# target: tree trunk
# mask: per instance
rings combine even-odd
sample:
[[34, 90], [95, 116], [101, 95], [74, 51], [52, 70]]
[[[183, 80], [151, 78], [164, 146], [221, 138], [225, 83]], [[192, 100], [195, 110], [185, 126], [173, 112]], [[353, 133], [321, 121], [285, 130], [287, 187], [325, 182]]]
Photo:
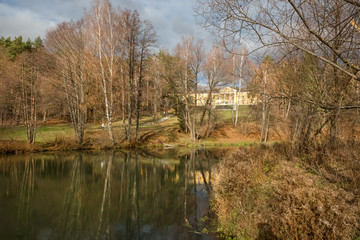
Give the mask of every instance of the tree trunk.
[[141, 98], [141, 87], [143, 79], [143, 75], [144, 53], [144, 49], [142, 49], [140, 57], [140, 61], [139, 72], [138, 81], [136, 89], [136, 138], [135, 138], [137, 143], [139, 139], [139, 126], [140, 116]]
[[122, 122], [124, 126], [125, 124], [125, 80], [124, 73], [125, 75], [123, 67], [121, 67], [121, 76], [122, 88], [121, 92], [122, 91], [121, 105], [122, 111]]
[[22, 106], [23, 112], [24, 124], [26, 128], [27, 138], [27, 142], [32, 145], [35, 141], [36, 135], [36, 127], [37, 127], [36, 123], [37, 119], [36, 120], [37, 111], [36, 104], [37, 98], [35, 82], [37, 82], [37, 73], [36, 68], [30, 65], [26, 66], [24, 62], [22, 65], [22, 71], [21, 75], [22, 81]]
[[47, 110], [45, 109], [43, 112], [43, 118], [42, 122], [45, 123], [46, 123]]
[[132, 34], [131, 35], [129, 41], [129, 71], [128, 90], [128, 124], [126, 132], [126, 134], [128, 142], [131, 142], [131, 138], [132, 138], [131, 134], [132, 114], [133, 111], [132, 106], [132, 94], [134, 81], [135, 67], [134, 63], [135, 61], [135, 47], [133, 42], [134, 40]]
[[236, 115], [234, 124], [235, 128], [237, 125], [239, 113], [239, 104], [238, 102], [240, 95], [242, 83], [242, 80], [243, 76], [242, 72], [244, 61], [244, 55], [242, 55], [240, 60], [240, 64], [239, 81], [239, 86], [238, 95], [236, 101]]

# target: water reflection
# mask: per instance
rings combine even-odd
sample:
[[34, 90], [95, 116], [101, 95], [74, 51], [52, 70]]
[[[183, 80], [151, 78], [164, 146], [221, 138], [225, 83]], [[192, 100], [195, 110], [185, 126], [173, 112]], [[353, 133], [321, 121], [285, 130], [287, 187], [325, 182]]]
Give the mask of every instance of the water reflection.
[[18, 208], [17, 227], [17, 232], [18, 236], [27, 239], [30, 234], [31, 229], [31, 219], [33, 207], [33, 200], [35, 176], [34, 172], [35, 170], [34, 159], [30, 159], [26, 158], [24, 162], [24, 169], [23, 174], [22, 181], [20, 185], [20, 192]]
[[202, 228], [200, 219], [206, 215], [208, 210], [208, 195], [211, 190], [211, 168], [218, 161], [218, 157], [210, 152], [192, 150], [188, 153], [179, 155], [175, 152], [158, 153], [154, 155], [143, 152], [128, 152], [124, 153], [116, 152], [60, 154], [37, 154], [26, 156], [10, 156], [0, 157], [0, 239], [37, 239], [41, 240], [50, 239], [212, 239], [214, 236], [199, 234]]
[[83, 182], [84, 170], [82, 162], [82, 155], [77, 153], [73, 161], [73, 165], [70, 172], [70, 180], [66, 187], [65, 192], [63, 204], [63, 209], [60, 216], [59, 221], [59, 225], [57, 231], [60, 235], [59, 238], [64, 239], [80, 239], [81, 225], [82, 227], [83, 213], [84, 211], [82, 203], [83, 187]]

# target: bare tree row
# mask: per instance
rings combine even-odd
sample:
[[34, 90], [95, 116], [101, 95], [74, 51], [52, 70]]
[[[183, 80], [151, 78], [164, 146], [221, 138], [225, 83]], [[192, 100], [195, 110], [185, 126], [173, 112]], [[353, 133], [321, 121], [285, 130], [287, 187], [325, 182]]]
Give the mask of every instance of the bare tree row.
[[[97, 105], [98, 111], [103, 112], [110, 141], [115, 145], [115, 138], [113, 130], [114, 113], [118, 107], [122, 110], [124, 124], [125, 122], [125, 112], [127, 112], [127, 123], [124, 127], [125, 138], [130, 142], [133, 137], [131, 126], [133, 117], [135, 116], [136, 126], [135, 138], [138, 139], [141, 98], [143, 87], [144, 72], [147, 71], [148, 58], [156, 41], [156, 37], [152, 26], [149, 22], [141, 20], [137, 11], [123, 10], [119, 8], [114, 9], [107, 0], [93, 2], [92, 10], [85, 13], [82, 19], [75, 22], [67, 22], [59, 24], [54, 30], [49, 31], [44, 45], [56, 59], [57, 63], [53, 78], [64, 90], [70, 115], [78, 142], [82, 144], [88, 109], [94, 106], [94, 102], [102, 101]], [[122, 106], [115, 106], [117, 101]], [[92, 99], [95, 95], [97, 99]]]

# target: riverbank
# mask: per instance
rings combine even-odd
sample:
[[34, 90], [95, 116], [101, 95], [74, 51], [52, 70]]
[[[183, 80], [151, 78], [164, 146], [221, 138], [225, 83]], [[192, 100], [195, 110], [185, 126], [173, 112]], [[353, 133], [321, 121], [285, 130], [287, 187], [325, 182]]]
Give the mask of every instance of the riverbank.
[[256, 146], [248, 148], [240, 148], [218, 164], [214, 174], [212, 207], [217, 217], [216, 230], [227, 239], [275, 239], [360, 239], [360, 185], [360, 145], [354, 146], [342, 146], [336, 149], [330, 149], [319, 155], [315, 153], [298, 155], [292, 152], [289, 146], [277, 144], [273, 146]]
[[77, 150], [93, 150], [116, 149], [143, 148], [171, 148], [175, 147], [196, 148], [207, 148], [223, 146], [246, 146], [258, 143], [258, 135], [256, 126], [249, 124], [246, 135], [241, 127], [233, 127], [229, 120], [229, 114], [225, 113], [217, 125], [213, 133], [209, 138], [199, 140], [195, 142], [191, 140], [188, 133], [185, 133], [180, 130], [177, 117], [172, 115], [160, 117], [158, 121], [154, 121], [150, 118], [142, 118], [141, 123], [138, 142], [127, 142], [123, 134], [123, 126], [122, 122], [115, 122], [114, 127], [114, 132], [116, 143], [114, 146], [109, 139], [107, 130], [102, 129], [101, 124], [88, 124], [84, 134], [85, 136], [83, 144], [79, 145], [75, 140], [72, 125], [68, 123], [59, 121], [50, 122], [46, 124], [42, 124], [38, 126], [36, 142], [32, 145], [27, 144], [26, 139], [26, 131], [24, 126], [4, 126], [0, 127], [0, 153], [7, 154], [11, 153], [30, 152], [62, 151]]

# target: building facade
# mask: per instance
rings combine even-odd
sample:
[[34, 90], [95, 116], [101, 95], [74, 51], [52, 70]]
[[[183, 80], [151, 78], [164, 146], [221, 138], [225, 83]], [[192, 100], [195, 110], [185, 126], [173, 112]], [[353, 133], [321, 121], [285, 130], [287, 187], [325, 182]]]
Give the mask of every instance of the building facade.
[[[235, 105], [254, 105], [256, 100], [250, 97], [249, 92], [239, 92], [235, 89], [230, 87], [225, 87], [227, 88], [223, 88], [218, 91], [212, 93], [212, 105], [214, 106]], [[204, 106], [208, 97], [208, 93], [197, 93], [197, 105], [200, 106]], [[193, 94], [194, 96], [195, 98], [195, 94]]]

